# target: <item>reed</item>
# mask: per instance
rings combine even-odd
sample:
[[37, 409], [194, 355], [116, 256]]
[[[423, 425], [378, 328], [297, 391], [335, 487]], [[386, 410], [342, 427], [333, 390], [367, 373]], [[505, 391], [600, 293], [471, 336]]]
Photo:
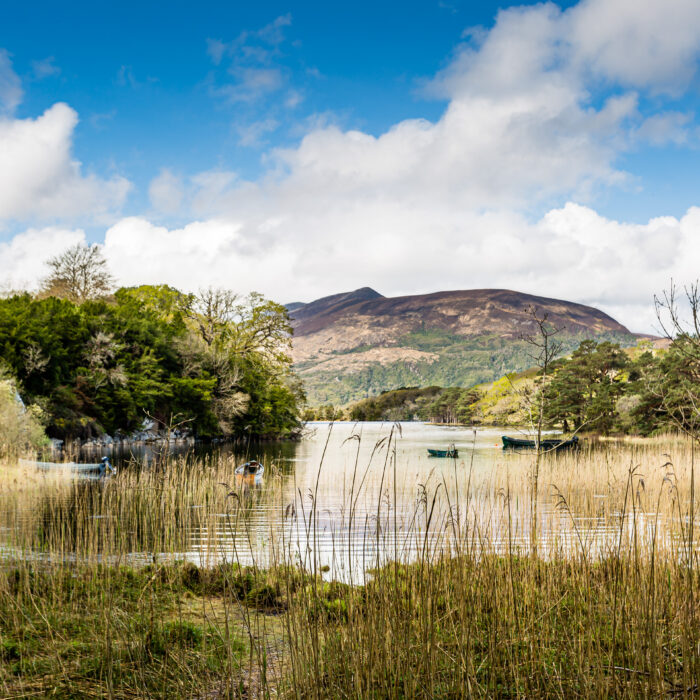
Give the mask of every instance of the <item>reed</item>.
[[[327, 505], [340, 477], [320, 461], [313, 473], [288, 477], [269, 473], [263, 491], [236, 480], [234, 459], [171, 459], [147, 469], [135, 464], [105, 484], [84, 484], [67, 476], [23, 473], [11, 463], [0, 469], [0, 657], [0, 686], [7, 697], [54, 692], [59, 697], [415, 697], [690, 697], [698, 695], [700, 624], [697, 596], [697, 508], [694, 493], [695, 448], [689, 440], [673, 436], [640, 441], [605, 442], [573, 453], [545, 455], [539, 463], [538, 556], [531, 551], [533, 455], [498, 456], [489, 470], [470, 459], [443, 463], [418, 484], [400, 462], [398, 428], [374, 445], [366, 446], [358, 435], [342, 448], [352, 452], [340, 500]], [[262, 502], [268, 514], [266, 531], [257, 522]]]

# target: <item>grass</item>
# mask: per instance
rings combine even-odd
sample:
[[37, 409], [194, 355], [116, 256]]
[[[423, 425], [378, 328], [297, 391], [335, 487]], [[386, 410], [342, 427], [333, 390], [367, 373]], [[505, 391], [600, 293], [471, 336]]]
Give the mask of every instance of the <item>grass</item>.
[[[515, 455], [486, 470], [472, 464], [443, 462], [418, 490], [402, 479], [394, 433], [364, 452], [359, 437], [343, 449], [358, 449], [330, 535], [324, 499], [339, 479], [320, 464], [313, 477], [288, 489], [273, 475], [266, 485], [267, 507], [280, 515], [265, 542], [265, 556], [244, 567], [236, 543], [252, 537], [259, 493], [236, 484], [229, 459], [190, 464], [173, 460], [163, 468], [123, 470], [115, 481], [96, 488], [83, 488], [66, 477], [39, 477], [8, 468], [0, 476], [0, 509], [4, 531], [0, 582], [0, 697], [350, 697], [354, 698], [697, 697], [700, 674], [700, 613], [697, 570], [697, 506], [694, 491], [695, 448], [676, 436], [598, 445], [594, 449], [543, 457], [539, 470], [538, 541], [532, 544], [532, 454]], [[203, 533], [197, 563], [177, 560], [191, 548], [190, 534]], [[365, 560], [362, 573], [345, 561], [346, 582], [336, 580], [343, 557]], [[334, 546], [330, 569], [316, 552], [323, 537]], [[356, 529], [362, 533], [361, 548], [352, 552], [345, 541]]]
[[193, 565], [150, 565], [139, 569], [107, 566], [69, 568], [45, 567], [34, 569], [13, 566], [0, 573], [0, 683], [4, 697], [34, 696], [71, 697], [191, 697], [214, 690], [227, 697], [244, 694], [258, 666], [247, 629], [265, 628], [269, 644], [282, 645], [282, 629], [278, 616], [278, 599], [267, 591], [261, 577], [230, 566], [203, 573]]

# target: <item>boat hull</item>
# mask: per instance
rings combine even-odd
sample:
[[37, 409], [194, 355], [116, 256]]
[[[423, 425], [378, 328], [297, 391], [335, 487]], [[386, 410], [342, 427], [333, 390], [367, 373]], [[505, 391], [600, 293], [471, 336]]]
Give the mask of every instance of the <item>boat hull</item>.
[[[546, 439], [541, 441], [540, 444], [541, 449], [546, 451], [553, 450], [570, 449], [578, 446], [578, 437], [574, 437], [568, 440]], [[512, 438], [508, 436], [502, 436], [503, 449], [536, 449], [536, 442], [533, 440], [529, 440], [516, 438]]]
[[63, 463], [57, 462], [45, 462], [26, 460], [18, 460], [21, 466], [27, 467], [47, 472], [56, 472], [87, 473], [94, 474], [99, 473], [103, 466], [101, 463], [92, 464], [68, 462]]
[[430, 457], [453, 458], [458, 457], [458, 449], [448, 450], [440, 450], [432, 449], [428, 448], [428, 454]]

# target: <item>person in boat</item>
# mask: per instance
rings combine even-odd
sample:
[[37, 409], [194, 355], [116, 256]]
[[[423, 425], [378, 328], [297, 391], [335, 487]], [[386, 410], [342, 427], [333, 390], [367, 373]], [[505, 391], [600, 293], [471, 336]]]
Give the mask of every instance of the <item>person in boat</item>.
[[257, 473], [259, 466], [259, 462], [255, 461], [245, 463], [243, 473], [247, 475], [254, 475]]
[[100, 465], [99, 474], [100, 477], [104, 477], [110, 475], [116, 474], [116, 468], [113, 467], [108, 457], [104, 456], [101, 461]]

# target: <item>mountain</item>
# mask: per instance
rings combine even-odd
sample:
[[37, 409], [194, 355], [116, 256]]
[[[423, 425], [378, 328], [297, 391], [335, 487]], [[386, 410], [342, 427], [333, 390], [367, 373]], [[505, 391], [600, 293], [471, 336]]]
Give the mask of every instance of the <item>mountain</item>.
[[562, 352], [570, 352], [584, 338], [607, 339], [631, 346], [637, 339], [628, 329], [603, 312], [590, 306], [511, 291], [490, 289], [440, 292], [424, 295], [385, 297], [370, 288], [363, 289], [322, 298], [307, 304], [288, 304], [294, 330], [293, 354], [296, 368], [303, 379], [311, 405], [331, 403], [340, 405], [402, 386], [467, 386], [492, 381], [509, 371], [520, 371], [533, 364], [533, 349], [524, 338], [535, 333], [537, 327], [527, 310], [535, 308], [539, 314], [546, 314], [551, 325], [560, 329], [556, 339], [563, 343]]
[[328, 296], [306, 304], [295, 303], [287, 305], [287, 309], [294, 312], [292, 316], [298, 326], [306, 320], [336, 317], [344, 310], [362, 302], [386, 298], [368, 286], [354, 291]]

